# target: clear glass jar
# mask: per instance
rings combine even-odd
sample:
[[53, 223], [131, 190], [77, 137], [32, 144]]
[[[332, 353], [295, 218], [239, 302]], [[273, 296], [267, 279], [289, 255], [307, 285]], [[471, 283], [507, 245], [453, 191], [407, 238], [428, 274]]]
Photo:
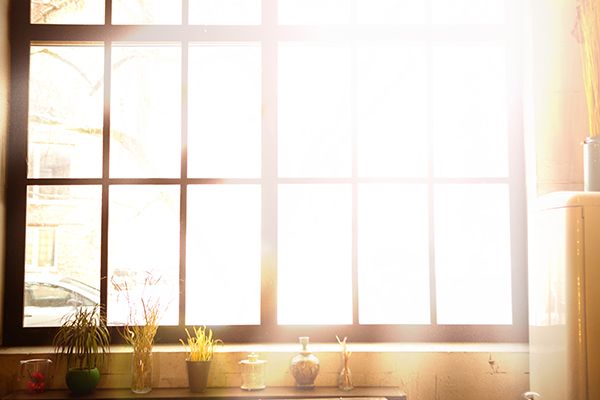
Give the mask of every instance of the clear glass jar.
[[241, 389], [252, 391], [253, 390], [260, 390], [265, 388], [265, 374], [266, 360], [258, 360], [258, 354], [254, 353], [248, 354], [248, 359], [239, 362], [241, 370], [241, 381], [242, 379]]

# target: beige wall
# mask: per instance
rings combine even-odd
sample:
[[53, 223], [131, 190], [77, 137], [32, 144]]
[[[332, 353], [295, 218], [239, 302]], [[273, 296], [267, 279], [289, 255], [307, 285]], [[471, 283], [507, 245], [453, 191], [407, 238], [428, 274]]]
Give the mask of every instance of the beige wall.
[[525, 49], [525, 59], [528, 66], [528, 76], [526, 80], [525, 113], [530, 199], [536, 195], [559, 190], [583, 190], [582, 148], [581, 144], [587, 135], [587, 118], [580, 63], [579, 45], [572, 34], [575, 20], [576, 0], [530, 0], [531, 8], [528, 30], [531, 38]]
[[[409, 400], [518, 400], [529, 386], [527, 345], [402, 345], [398, 348], [374, 349], [366, 345], [349, 348], [353, 353], [349, 361], [355, 386], [397, 386], [406, 392]], [[215, 356], [209, 379], [209, 386], [224, 387], [238, 387], [241, 382], [238, 362], [246, 357], [249, 351], [258, 350], [262, 359], [267, 360], [266, 386], [293, 386], [294, 382], [289, 372], [289, 363], [299, 345], [275, 346], [256, 346], [237, 347], [229, 346]], [[177, 346], [157, 347], [154, 354], [153, 387], [188, 387], [184, 355]], [[130, 365], [131, 355], [128, 349], [119, 347], [114, 349], [107, 370], [100, 383], [101, 387], [128, 388], [130, 381]], [[337, 345], [323, 345], [315, 344], [314, 350], [320, 361], [321, 368], [315, 384], [321, 386], [335, 386], [340, 367], [340, 358]], [[17, 379], [16, 368], [20, 359], [42, 357], [42, 354], [27, 354], [27, 350], [21, 349], [20, 354], [0, 353], [0, 394], [23, 386]], [[64, 366], [60, 366], [51, 387], [64, 388]]]

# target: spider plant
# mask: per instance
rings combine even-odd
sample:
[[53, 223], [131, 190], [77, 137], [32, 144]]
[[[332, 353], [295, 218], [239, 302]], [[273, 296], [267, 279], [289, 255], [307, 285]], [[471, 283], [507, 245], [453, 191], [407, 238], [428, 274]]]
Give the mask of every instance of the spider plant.
[[72, 314], [68, 315], [64, 318], [62, 326], [58, 330], [53, 341], [55, 352], [60, 356], [65, 357], [69, 368], [82, 369], [94, 369], [104, 360], [106, 355], [109, 351], [110, 337], [106, 324], [106, 320], [104, 314], [99, 306], [89, 308], [79, 307]]

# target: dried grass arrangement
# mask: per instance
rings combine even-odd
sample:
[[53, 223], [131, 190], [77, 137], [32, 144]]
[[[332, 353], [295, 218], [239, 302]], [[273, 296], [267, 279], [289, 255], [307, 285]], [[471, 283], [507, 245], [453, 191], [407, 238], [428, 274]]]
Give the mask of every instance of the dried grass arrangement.
[[346, 391], [353, 389], [352, 377], [351, 372], [349, 367], [349, 363], [350, 357], [352, 353], [348, 350], [347, 345], [347, 337], [344, 337], [342, 341], [336, 334], [336, 338], [341, 347], [342, 369], [339, 376], [338, 385], [339, 388]]
[[576, 36], [581, 44], [581, 50], [584, 87], [588, 112], [589, 134], [590, 137], [596, 137], [600, 136], [600, 30], [600, 3], [596, 0], [578, 0], [577, 11], [577, 20], [574, 32]]
[[180, 342], [183, 346], [187, 354], [187, 361], [211, 361], [213, 357], [215, 349], [218, 345], [222, 345], [224, 343], [219, 339], [214, 339], [212, 330], [205, 327], [193, 327], [192, 330], [193, 334], [191, 334], [186, 327], [185, 331], [187, 336], [186, 341], [180, 339]]

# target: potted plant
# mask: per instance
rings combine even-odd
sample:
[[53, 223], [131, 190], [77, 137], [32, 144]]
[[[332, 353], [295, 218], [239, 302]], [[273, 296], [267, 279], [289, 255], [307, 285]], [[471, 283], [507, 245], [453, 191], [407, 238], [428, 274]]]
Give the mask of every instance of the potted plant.
[[188, 374], [189, 384], [191, 392], [202, 392], [206, 389], [210, 367], [216, 346], [224, 344], [220, 339], [214, 339], [212, 330], [205, 327], [193, 327], [191, 335], [186, 327], [187, 343], [183, 339], [179, 339], [188, 355], [186, 359]]
[[106, 320], [100, 306], [89, 308], [79, 307], [72, 314], [67, 316], [55, 336], [53, 342], [55, 351], [59, 357], [65, 357], [67, 364], [66, 383], [69, 389], [75, 394], [84, 394], [92, 392], [98, 384], [100, 377], [98, 366], [104, 360], [106, 355], [109, 351], [110, 337], [106, 324]]

